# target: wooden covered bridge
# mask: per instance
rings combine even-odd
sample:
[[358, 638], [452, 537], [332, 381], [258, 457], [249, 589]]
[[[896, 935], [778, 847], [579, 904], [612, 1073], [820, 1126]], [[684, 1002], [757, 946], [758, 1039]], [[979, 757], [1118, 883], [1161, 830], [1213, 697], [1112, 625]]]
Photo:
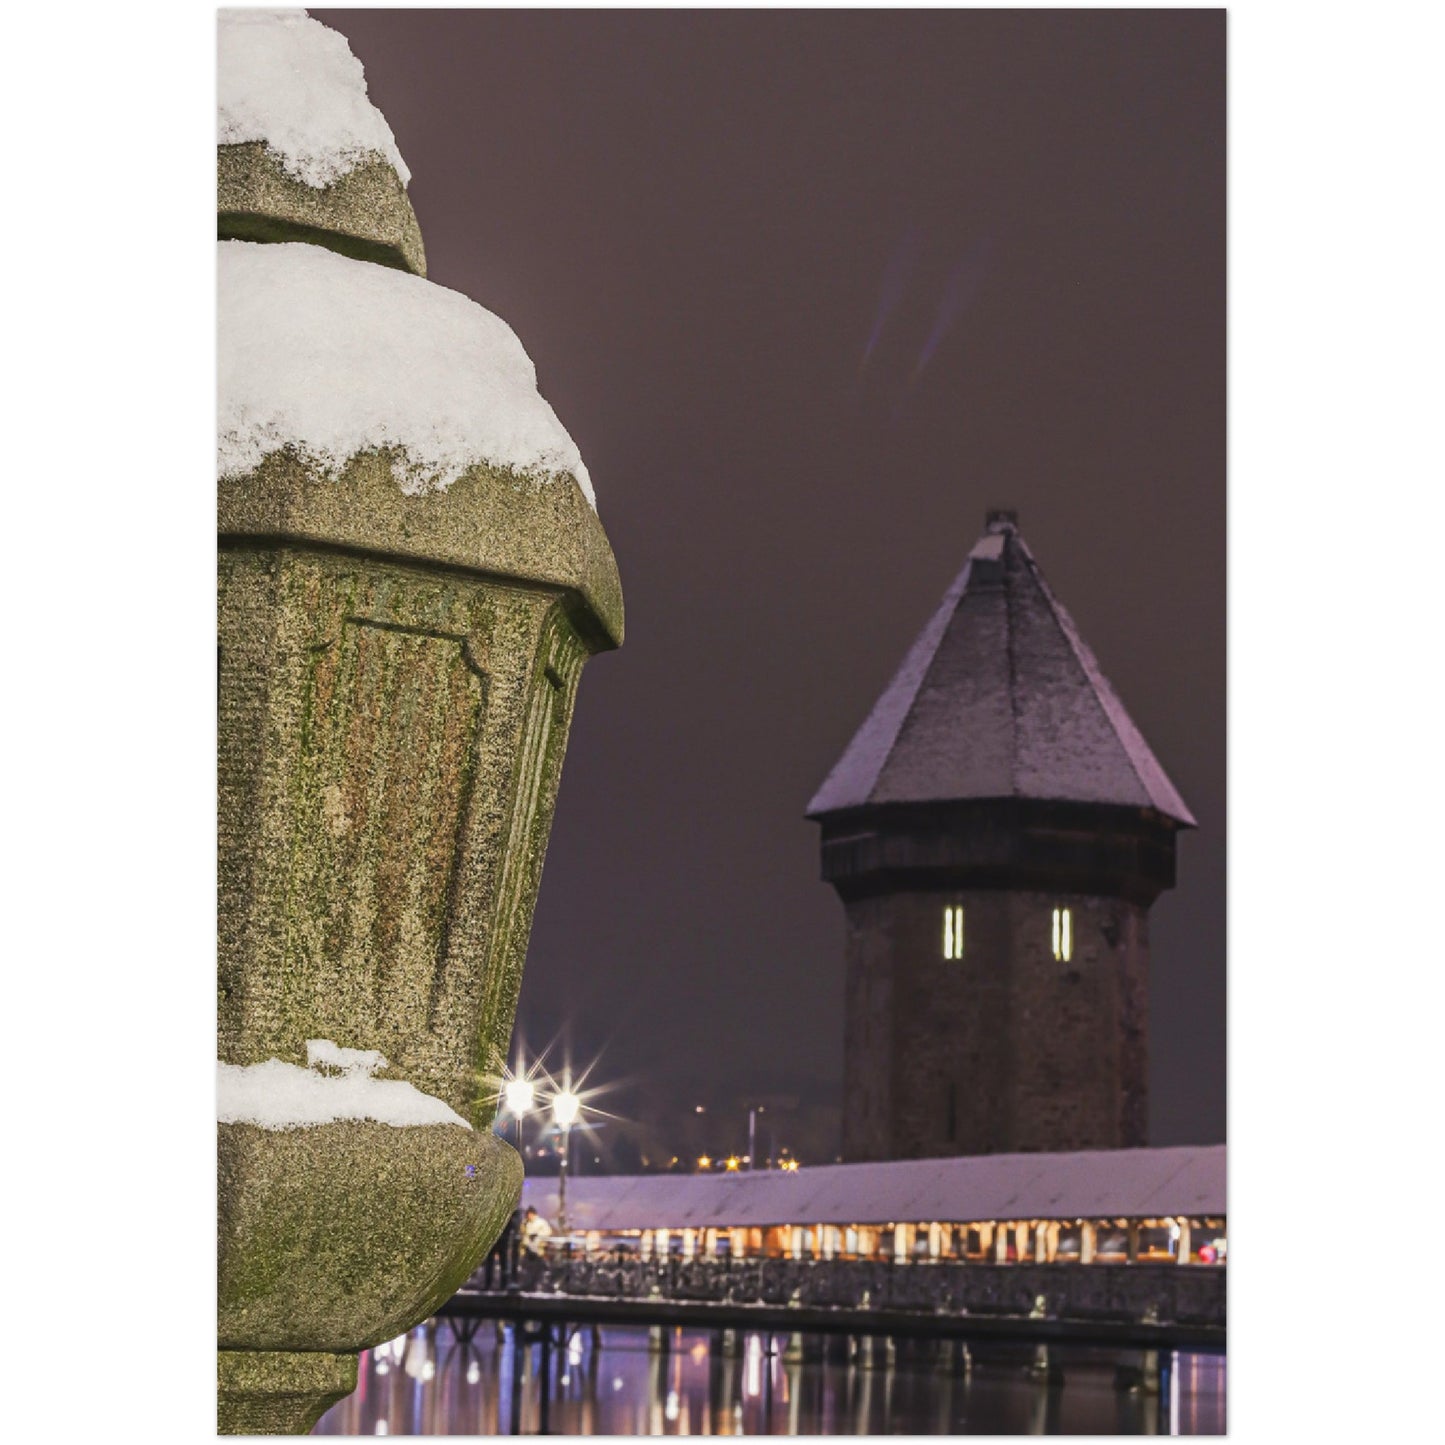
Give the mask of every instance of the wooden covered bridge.
[[[711, 1321], [721, 1326], [776, 1312], [795, 1329], [1072, 1338], [1223, 1348], [1225, 1324], [1226, 1191], [1224, 1146], [895, 1161], [749, 1173], [572, 1178], [567, 1181], [566, 1220], [541, 1254], [502, 1251], [482, 1268], [453, 1307], [473, 1313]], [[528, 1179], [522, 1201], [558, 1226], [561, 1202], [556, 1178]]]

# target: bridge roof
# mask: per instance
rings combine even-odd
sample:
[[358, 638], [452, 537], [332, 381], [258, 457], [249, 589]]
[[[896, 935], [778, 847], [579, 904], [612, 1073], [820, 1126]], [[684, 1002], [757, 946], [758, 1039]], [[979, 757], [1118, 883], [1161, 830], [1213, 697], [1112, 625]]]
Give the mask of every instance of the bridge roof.
[[1128, 806], [1156, 811], [1177, 826], [1194, 827], [1196, 821], [1126, 711], [1069, 614], [1054, 596], [1009, 513], [991, 513], [985, 533], [887, 687], [806, 809], [810, 818], [871, 805], [1009, 798]]
[[[580, 1230], [612, 1230], [751, 1227], [790, 1224], [876, 1225], [925, 1221], [964, 1223], [997, 1220], [1224, 1215], [1226, 1211], [1226, 1148], [1221, 1145], [1128, 1150], [1013, 1154], [804, 1167], [795, 1172], [568, 1177], [568, 1226]], [[522, 1200], [554, 1222], [558, 1214], [556, 1178], [528, 1178]]]

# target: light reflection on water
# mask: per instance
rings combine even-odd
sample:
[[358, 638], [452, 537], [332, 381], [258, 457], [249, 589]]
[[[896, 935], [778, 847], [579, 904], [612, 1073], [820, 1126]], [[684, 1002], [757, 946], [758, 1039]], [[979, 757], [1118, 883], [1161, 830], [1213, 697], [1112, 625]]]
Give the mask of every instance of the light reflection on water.
[[538, 1434], [611, 1435], [876, 1434], [1224, 1434], [1226, 1359], [1215, 1355], [1163, 1354], [1164, 1386], [1157, 1396], [1116, 1388], [1114, 1365], [1139, 1362], [1139, 1354], [1056, 1346], [1051, 1357], [1065, 1377], [1052, 1387], [1027, 1375], [1028, 1348], [974, 1346], [972, 1369], [964, 1369], [957, 1345], [900, 1342], [894, 1359], [877, 1340], [872, 1365], [848, 1356], [847, 1341], [806, 1337], [802, 1360], [785, 1355], [789, 1336], [745, 1333], [730, 1352], [718, 1333], [686, 1329], [667, 1330], [668, 1351], [649, 1351], [646, 1328], [605, 1327], [595, 1343], [587, 1325], [547, 1351], [548, 1392], [542, 1400], [543, 1349], [537, 1342], [514, 1351], [512, 1331], [482, 1321], [471, 1340], [457, 1338], [450, 1321], [434, 1320], [361, 1356], [358, 1389], [324, 1416], [313, 1433], [339, 1435]]

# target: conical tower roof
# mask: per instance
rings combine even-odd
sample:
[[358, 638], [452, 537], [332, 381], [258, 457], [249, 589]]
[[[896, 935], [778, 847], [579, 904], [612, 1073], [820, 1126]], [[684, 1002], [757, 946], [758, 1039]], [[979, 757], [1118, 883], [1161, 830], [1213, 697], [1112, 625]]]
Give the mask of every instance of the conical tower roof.
[[1195, 820], [1127, 713], [1068, 613], [1056, 599], [1017, 529], [1015, 513], [994, 511], [960, 574], [806, 810], [809, 818], [869, 805], [1008, 799], [1117, 805], [1155, 810], [1178, 826], [1194, 827]]

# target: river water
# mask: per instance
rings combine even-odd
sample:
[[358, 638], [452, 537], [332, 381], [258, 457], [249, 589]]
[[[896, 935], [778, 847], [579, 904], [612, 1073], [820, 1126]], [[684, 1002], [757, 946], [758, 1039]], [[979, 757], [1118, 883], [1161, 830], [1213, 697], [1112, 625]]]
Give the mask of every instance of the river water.
[[869, 1365], [841, 1339], [802, 1337], [802, 1359], [787, 1354], [788, 1336], [740, 1332], [732, 1349], [716, 1333], [684, 1329], [666, 1330], [667, 1351], [650, 1350], [646, 1328], [603, 1327], [595, 1344], [587, 1326], [546, 1352], [545, 1371], [541, 1344], [514, 1346], [511, 1332], [484, 1320], [470, 1339], [459, 1338], [450, 1321], [436, 1319], [361, 1356], [358, 1389], [324, 1415], [313, 1433], [338, 1435], [474, 1435], [555, 1433], [576, 1435], [929, 1434], [1222, 1434], [1225, 1430], [1226, 1359], [1212, 1354], [1161, 1353], [1161, 1388], [1156, 1395], [1118, 1387], [1116, 1365], [1140, 1362], [1139, 1354], [1056, 1346], [1049, 1357], [1063, 1379], [1051, 1384], [1030, 1376], [1031, 1349], [1018, 1346], [975, 1347], [967, 1369], [957, 1346], [902, 1342], [891, 1355], [879, 1339]]

